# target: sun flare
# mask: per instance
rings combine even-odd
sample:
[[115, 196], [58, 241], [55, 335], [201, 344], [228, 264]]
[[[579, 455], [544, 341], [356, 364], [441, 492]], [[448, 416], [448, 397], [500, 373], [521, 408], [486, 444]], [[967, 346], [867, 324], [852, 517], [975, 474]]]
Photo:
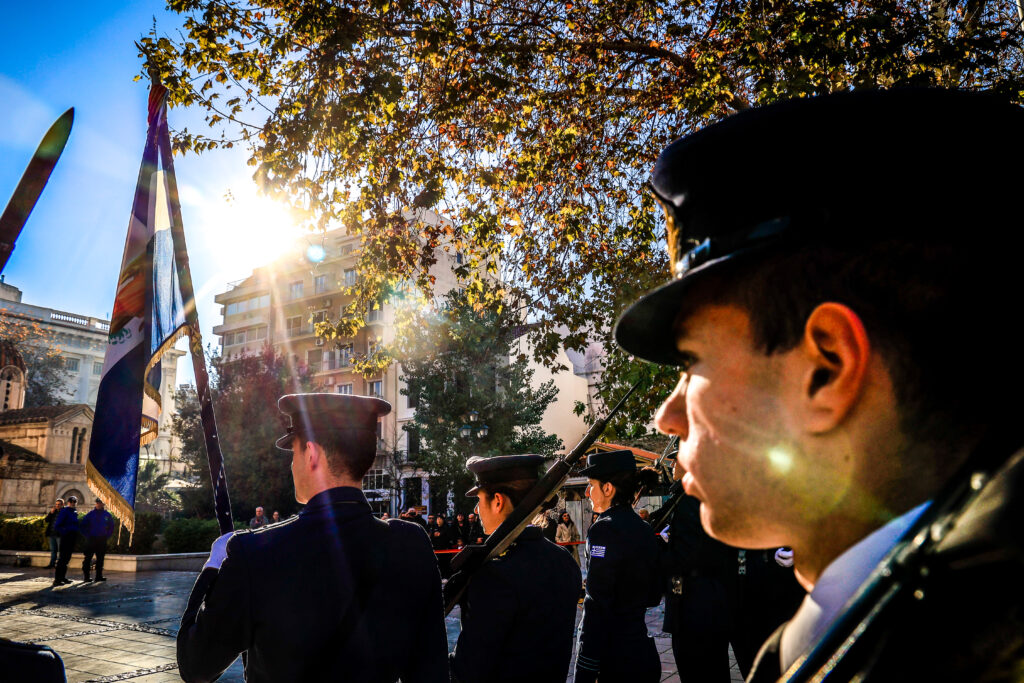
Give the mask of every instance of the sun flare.
[[210, 203], [206, 208], [205, 222], [211, 246], [220, 257], [231, 264], [231, 268], [248, 270], [271, 263], [287, 253], [293, 248], [296, 239], [303, 234], [287, 205], [260, 194], [253, 184], [232, 189], [231, 195]]

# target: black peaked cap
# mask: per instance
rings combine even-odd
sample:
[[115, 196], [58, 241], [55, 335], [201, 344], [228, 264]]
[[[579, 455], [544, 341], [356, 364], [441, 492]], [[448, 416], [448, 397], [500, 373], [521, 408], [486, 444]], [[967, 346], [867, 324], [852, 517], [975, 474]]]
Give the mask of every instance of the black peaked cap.
[[587, 467], [581, 470], [580, 474], [585, 477], [598, 479], [622, 472], [636, 471], [636, 462], [632, 450], [614, 450], [616, 451], [599, 452], [588, 456]]
[[672, 328], [685, 290], [700, 276], [732, 261], [740, 270], [742, 258], [777, 244], [818, 242], [857, 245], [898, 238], [948, 244], [955, 240], [991, 239], [1021, 226], [1018, 174], [1011, 171], [1024, 155], [1024, 110], [995, 95], [934, 89], [869, 90], [792, 100], [742, 112], [669, 144], [656, 162], [650, 187], [666, 211], [672, 281], [640, 299], [623, 314], [615, 329], [616, 340], [628, 353], [653, 362], [673, 365], [682, 363], [673, 343]]
[[465, 493], [467, 497], [475, 497], [480, 488], [508, 482], [539, 479], [539, 469], [544, 461], [544, 456], [533, 454], [484, 457], [472, 457], [467, 462], [467, 469], [476, 476], [475, 485]]
[[[372, 443], [375, 449], [376, 435], [376, 424], [380, 416], [388, 414], [392, 408], [390, 403], [379, 398], [326, 393], [287, 394], [278, 400], [279, 410], [290, 417], [290, 424], [285, 435], [281, 436], [275, 443], [280, 450], [291, 451], [294, 437], [299, 436], [307, 440], [316, 442], [320, 438], [343, 433], [350, 434], [363, 442]], [[372, 435], [372, 440], [366, 438], [368, 434]]]

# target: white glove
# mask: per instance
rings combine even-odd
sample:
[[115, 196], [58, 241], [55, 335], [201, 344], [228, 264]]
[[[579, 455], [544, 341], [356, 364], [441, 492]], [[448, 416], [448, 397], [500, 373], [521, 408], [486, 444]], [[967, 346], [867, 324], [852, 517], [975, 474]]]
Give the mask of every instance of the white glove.
[[660, 533], [661, 538], [665, 540], [667, 543], [669, 540], [669, 532], [670, 526], [666, 526]]
[[774, 555], [774, 558], [778, 565], [788, 568], [793, 566], [794, 562], [793, 557], [794, 557], [794, 553], [792, 549], [787, 547], [782, 547], [777, 549]]
[[202, 569], [211, 568], [219, 569], [227, 556], [227, 552], [226, 547], [230, 539], [233, 535], [232, 531], [219, 537], [212, 543], [210, 555]]

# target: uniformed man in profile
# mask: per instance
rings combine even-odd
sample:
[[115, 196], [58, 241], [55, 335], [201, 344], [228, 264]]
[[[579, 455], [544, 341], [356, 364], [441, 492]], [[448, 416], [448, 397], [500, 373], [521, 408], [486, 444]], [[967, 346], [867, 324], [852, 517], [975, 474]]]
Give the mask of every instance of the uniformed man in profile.
[[[580, 569], [567, 551], [544, 538], [539, 527], [529, 525], [503, 554], [486, 562], [470, 581], [461, 606], [462, 629], [451, 657], [452, 678], [460, 683], [481, 683], [510, 682], [564, 683], [568, 675], [573, 645], [573, 633], [582, 578]], [[536, 482], [543, 457], [539, 455], [509, 455], [470, 459], [466, 466], [476, 477], [476, 484], [466, 495], [478, 499], [477, 512], [485, 533], [492, 533], [510, 514]]]
[[614, 333], [620, 346], [641, 359], [680, 367], [681, 379], [656, 416], [657, 427], [680, 438], [678, 465], [684, 491], [700, 501], [699, 520], [710, 535], [732, 546], [751, 548], [791, 547], [797, 576], [808, 593], [793, 618], [769, 639], [747, 681], [777, 681], [781, 674], [833, 681], [1012, 681], [1024, 674], [1024, 556], [1021, 503], [1024, 477], [1022, 371], [1016, 336], [1007, 333], [1021, 313], [1019, 172], [1013, 163], [1024, 157], [1024, 109], [994, 95], [923, 89], [843, 93], [793, 100], [741, 112], [669, 145], [655, 164], [651, 188], [665, 209], [672, 280], [626, 310]]
[[412, 681], [439, 682], [448, 680], [447, 647], [439, 573], [428, 538], [420, 526], [398, 520], [376, 520], [361, 490], [362, 478], [376, 457], [376, 423], [392, 406], [377, 398], [332, 394], [300, 394], [281, 397], [278, 408], [291, 419], [291, 425], [276, 445], [291, 455], [296, 500], [306, 505], [296, 517], [255, 531], [241, 531], [218, 538], [190, 596], [177, 637], [177, 662], [184, 681], [214, 681], [241, 653], [247, 653], [246, 681]]

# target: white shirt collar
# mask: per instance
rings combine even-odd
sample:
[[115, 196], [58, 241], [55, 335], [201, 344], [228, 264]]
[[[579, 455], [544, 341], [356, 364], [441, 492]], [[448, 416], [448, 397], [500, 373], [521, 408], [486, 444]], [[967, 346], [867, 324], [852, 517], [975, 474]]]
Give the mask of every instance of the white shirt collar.
[[781, 671], [786, 671], [827, 629], [845, 605], [898, 540], [909, 530], [928, 506], [926, 502], [884, 525], [849, 548], [825, 568], [812, 590], [804, 599], [800, 607], [783, 631], [780, 646]]

